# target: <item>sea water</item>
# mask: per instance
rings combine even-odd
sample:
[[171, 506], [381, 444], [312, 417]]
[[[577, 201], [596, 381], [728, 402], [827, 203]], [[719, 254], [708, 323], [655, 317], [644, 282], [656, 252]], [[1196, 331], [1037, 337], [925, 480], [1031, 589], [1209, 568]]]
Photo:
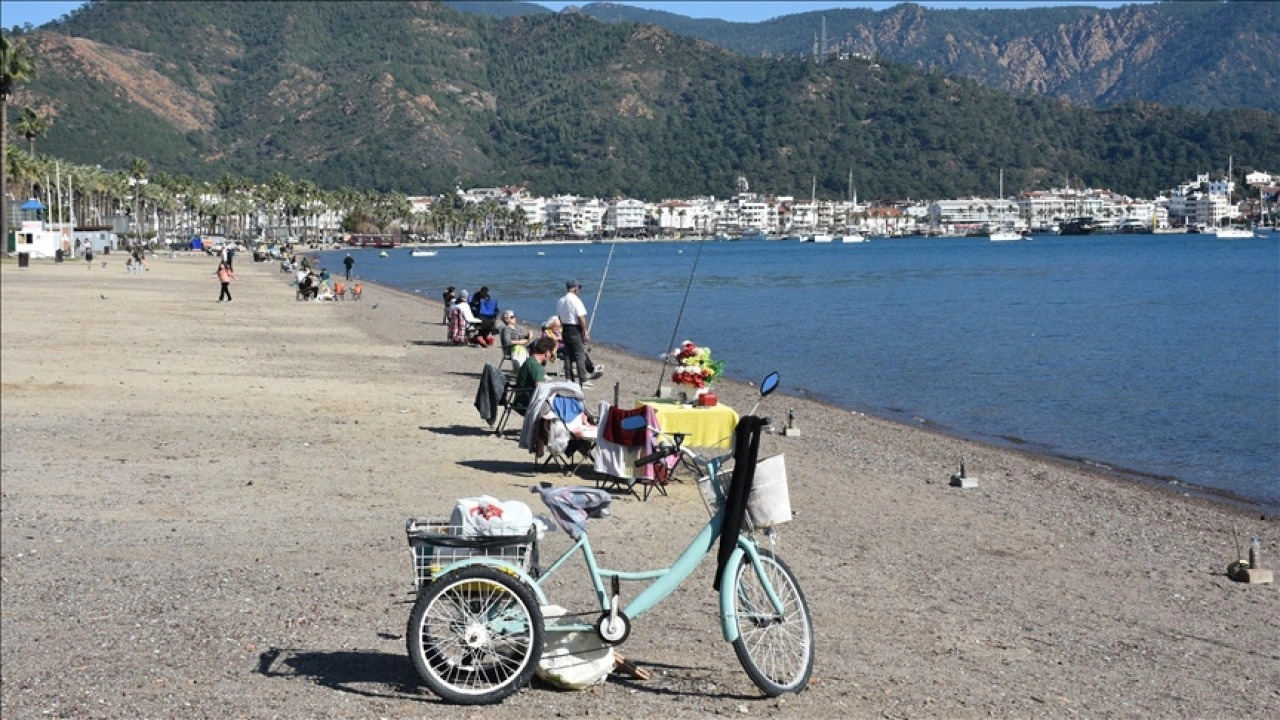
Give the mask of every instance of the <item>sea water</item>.
[[[654, 358], [685, 338], [710, 347], [732, 378], [757, 379], [772, 369], [782, 372], [785, 390], [848, 408], [1003, 445], [1227, 493], [1270, 508], [1280, 508], [1280, 246], [1275, 239], [1221, 241], [1210, 235], [1094, 235], [996, 243], [981, 239], [876, 239], [864, 244], [803, 244], [789, 241], [644, 243], [444, 248], [433, 258], [411, 258], [407, 250], [354, 250], [358, 276], [437, 299], [448, 284], [473, 291], [486, 284], [501, 307], [514, 309], [523, 322], [535, 324], [550, 316], [568, 278], [578, 279], [593, 321], [592, 340]], [[444, 335], [443, 326], [406, 330]]]

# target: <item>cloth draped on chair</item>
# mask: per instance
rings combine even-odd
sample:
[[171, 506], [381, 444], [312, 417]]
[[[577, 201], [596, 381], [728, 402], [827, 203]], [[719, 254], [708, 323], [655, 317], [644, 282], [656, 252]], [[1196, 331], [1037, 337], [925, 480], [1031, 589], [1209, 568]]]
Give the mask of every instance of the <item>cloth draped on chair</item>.
[[498, 415], [499, 403], [503, 396], [506, 380], [505, 375], [497, 368], [489, 363], [485, 363], [481, 376], [474, 403], [482, 419], [492, 427]]
[[544, 381], [537, 386], [531, 398], [525, 414], [520, 436], [519, 447], [540, 455], [536, 446], [538, 424], [542, 416], [551, 405], [553, 398], [560, 396], [576, 398], [580, 401], [586, 400], [578, 383], [570, 381]]
[[468, 323], [462, 311], [456, 303], [449, 311], [448, 340], [451, 344], [458, 345], [465, 345], [468, 341], [467, 333]]
[[629, 410], [618, 408], [605, 401], [601, 401], [599, 406], [600, 428], [597, 438], [594, 469], [599, 473], [630, 481], [639, 478], [653, 480], [653, 468], [651, 464], [638, 469], [634, 467], [635, 460], [656, 450], [653, 435], [647, 428], [635, 431], [622, 430], [619, 425], [622, 419], [634, 415], [643, 415], [649, 427], [656, 427], [656, 414], [650, 406]]

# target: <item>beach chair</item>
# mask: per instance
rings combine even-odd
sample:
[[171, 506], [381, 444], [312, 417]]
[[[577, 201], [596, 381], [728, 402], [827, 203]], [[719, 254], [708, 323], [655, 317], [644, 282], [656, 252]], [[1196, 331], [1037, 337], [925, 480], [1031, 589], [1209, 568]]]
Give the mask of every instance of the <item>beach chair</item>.
[[597, 437], [597, 427], [585, 411], [585, 407], [581, 399], [567, 395], [554, 395], [539, 418], [540, 431], [547, 457], [538, 466], [542, 470], [557, 469], [565, 476], [574, 475], [583, 463], [594, 460], [593, 453]]
[[[502, 357], [497, 367], [512, 376], [518, 372], [521, 364], [524, 360], [518, 359], [512, 353], [518, 348], [524, 359], [528, 359], [528, 351], [521, 345], [502, 346]], [[503, 368], [508, 365], [511, 367], [509, 372]]]
[[513, 412], [523, 417], [524, 412], [516, 408], [517, 399], [523, 396], [526, 401], [530, 399], [535, 388], [517, 388], [514, 377], [507, 377], [505, 383], [502, 396], [499, 403], [502, 408], [499, 418], [495, 426], [495, 434], [500, 436], [504, 433], [508, 420]]
[[[635, 468], [635, 460], [656, 450], [651, 432], [647, 429], [636, 431], [622, 430], [620, 423], [624, 418], [639, 414], [645, 416], [647, 426], [657, 427], [657, 415], [649, 405], [629, 411], [617, 408], [602, 400], [599, 406], [599, 423], [593, 456], [593, 466], [597, 474], [596, 482], [599, 489], [628, 492], [640, 500], [647, 501], [653, 489], [665, 496], [671, 463], [678, 458], [671, 457], [642, 468]], [[637, 484], [643, 489], [643, 495], [637, 491]]]
[[[569, 472], [575, 472], [580, 463], [591, 456], [595, 438], [595, 427], [588, 417], [576, 422], [578, 415], [584, 415], [585, 401], [581, 388], [577, 383], [566, 381], [545, 381], [536, 387], [526, 410], [518, 446], [529, 451], [535, 456], [535, 470], [553, 464]], [[565, 400], [577, 401], [578, 414], [573, 414], [572, 405]], [[544, 460], [544, 456], [553, 453], [554, 457]]]

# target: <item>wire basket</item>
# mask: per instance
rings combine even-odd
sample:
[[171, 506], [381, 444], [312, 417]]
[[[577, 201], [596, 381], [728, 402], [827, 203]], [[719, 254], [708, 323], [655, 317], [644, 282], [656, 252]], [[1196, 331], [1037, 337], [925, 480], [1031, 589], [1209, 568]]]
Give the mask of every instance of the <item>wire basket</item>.
[[[409, 518], [406, 523], [406, 533], [413, 560], [415, 587], [420, 588], [434, 579], [444, 567], [459, 561], [475, 557], [485, 557], [499, 560], [528, 572], [536, 561], [537, 526], [496, 528], [507, 533], [480, 536], [463, 534], [463, 528], [443, 519]], [[490, 531], [495, 531], [491, 524]]]
[[[757, 461], [752, 490], [747, 500], [747, 528], [764, 529], [790, 522], [792, 518], [784, 456], [780, 454]], [[727, 496], [732, 470], [723, 470], [720, 474], [721, 489], [718, 495], [710, 475], [701, 475], [696, 482], [702, 499], [709, 513], [713, 515], [720, 509]]]

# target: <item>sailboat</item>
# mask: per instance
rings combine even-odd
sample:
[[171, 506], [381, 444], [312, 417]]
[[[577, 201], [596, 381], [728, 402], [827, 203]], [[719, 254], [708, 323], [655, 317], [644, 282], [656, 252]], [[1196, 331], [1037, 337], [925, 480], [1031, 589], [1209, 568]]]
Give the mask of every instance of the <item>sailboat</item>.
[[[1214, 233], [1218, 239], [1251, 239], [1255, 236], [1251, 230], [1241, 227], [1226, 226], [1215, 228]], [[1229, 167], [1226, 182], [1228, 190], [1228, 202], [1230, 199], [1230, 187], [1233, 175], [1233, 157], [1229, 155]]]
[[829, 234], [817, 231], [817, 214], [816, 191], [816, 177], [814, 177], [812, 182], [811, 197], [811, 203], [814, 213], [814, 232], [802, 239], [802, 242], [825, 243], [831, 243], [833, 240], [833, 236]]
[[[840, 243], [863, 243], [867, 241], [866, 236], [856, 230], [851, 226], [846, 228], [844, 233], [840, 238]], [[849, 172], [849, 199], [855, 209], [857, 204], [856, 197], [856, 193], [853, 189], [853, 169], [851, 168]]]
[[1004, 198], [1003, 189], [1003, 169], [1001, 169], [999, 178], [999, 195], [998, 200], [1001, 204], [1001, 226], [990, 229], [989, 234], [989, 240], [992, 242], [1000, 242], [1021, 240], [1026, 239], [1024, 235], [1012, 229], [1009, 225], [1007, 220], [1004, 216], [1003, 205]]

